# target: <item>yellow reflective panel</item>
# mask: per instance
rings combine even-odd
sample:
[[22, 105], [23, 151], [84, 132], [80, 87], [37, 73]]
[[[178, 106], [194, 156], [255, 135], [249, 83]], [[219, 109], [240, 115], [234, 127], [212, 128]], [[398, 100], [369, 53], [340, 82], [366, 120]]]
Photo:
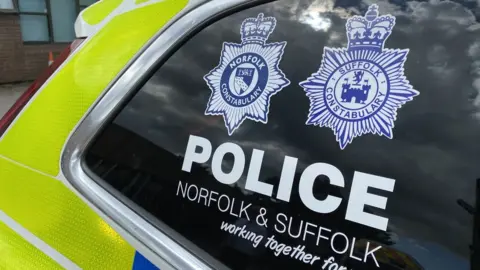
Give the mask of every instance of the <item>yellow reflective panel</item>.
[[35, 169], [51, 175], [58, 175], [62, 148], [71, 132], [93, 103], [108, 85], [143, 46], [176, 14], [187, 5], [188, 0], [165, 0], [165, 1], [145, 6], [128, 12], [116, 17], [94, 36], [81, 49], [56, 75], [40, 92], [33, 103], [23, 111], [19, 118], [0, 141], [0, 154]]
[[82, 14], [82, 19], [86, 22], [91, 25], [95, 25], [101, 22], [102, 21], [121, 4], [123, 0], [103, 0], [86, 9]]
[[[59, 181], [53, 178], [20, 166], [0, 157], [0, 209], [23, 227], [83, 269], [131, 269], [133, 262], [135, 251], [131, 246], [106, 223], [85, 203]], [[9, 236], [0, 230], [0, 239]]]
[[17, 269], [21, 270], [26, 269], [62, 269], [58, 264], [49, 257], [28, 242], [0, 221], [0, 269]]
[[140, 4], [145, 3], [149, 1], [152, 1], [150, 0], [135, 0], [135, 4], [138, 4], [136, 5]]

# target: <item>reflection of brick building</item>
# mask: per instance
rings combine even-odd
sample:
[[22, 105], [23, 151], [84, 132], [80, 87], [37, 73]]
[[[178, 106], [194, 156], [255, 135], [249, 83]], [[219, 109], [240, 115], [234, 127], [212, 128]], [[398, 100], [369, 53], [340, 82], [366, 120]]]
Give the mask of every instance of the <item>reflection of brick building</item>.
[[0, 0], [0, 83], [6, 83], [24, 81], [35, 79], [38, 74], [48, 65], [48, 55], [51, 51], [55, 56], [69, 43], [74, 39], [74, 22], [80, 11], [97, 0], [37, 0], [33, 1], [21, 0]]

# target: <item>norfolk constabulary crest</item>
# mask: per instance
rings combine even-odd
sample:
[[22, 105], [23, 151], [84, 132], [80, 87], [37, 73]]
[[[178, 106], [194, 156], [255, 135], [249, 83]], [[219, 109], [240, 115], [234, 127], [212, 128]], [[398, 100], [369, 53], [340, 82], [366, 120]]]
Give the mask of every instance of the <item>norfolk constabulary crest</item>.
[[300, 84], [306, 92], [310, 100], [310, 110], [306, 124], [331, 128], [342, 150], [356, 137], [369, 133], [380, 135], [392, 139], [392, 132], [398, 109], [407, 102], [411, 100], [420, 93], [414, 90], [404, 75], [404, 66], [409, 49], [384, 49], [384, 43], [390, 35], [395, 24], [395, 17], [390, 15], [378, 16], [378, 5], [371, 5], [364, 17], [355, 16], [347, 20], [346, 26], [348, 43], [347, 48], [331, 48], [325, 47], [323, 58], [319, 71]]
[[272, 17], [264, 17], [264, 14], [259, 14], [258, 17], [245, 19], [241, 26], [241, 44], [224, 42], [220, 59], [220, 64], [208, 74], [204, 78], [212, 92], [205, 113], [207, 115], [223, 115], [225, 125], [230, 135], [247, 119], [267, 124], [269, 110], [270, 98], [291, 83], [279, 68], [279, 63], [283, 55], [286, 42], [265, 43], [276, 26], [276, 19]]

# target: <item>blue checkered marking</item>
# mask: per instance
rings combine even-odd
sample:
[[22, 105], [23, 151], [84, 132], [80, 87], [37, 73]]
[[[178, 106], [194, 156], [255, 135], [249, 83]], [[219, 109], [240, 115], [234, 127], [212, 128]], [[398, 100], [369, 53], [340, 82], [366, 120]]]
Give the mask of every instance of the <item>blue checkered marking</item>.
[[136, 252], [134, 259], [133, 266], [132, 270], [158, 270], [160, 269], [153, 264], [151, 262], [138, 252]]

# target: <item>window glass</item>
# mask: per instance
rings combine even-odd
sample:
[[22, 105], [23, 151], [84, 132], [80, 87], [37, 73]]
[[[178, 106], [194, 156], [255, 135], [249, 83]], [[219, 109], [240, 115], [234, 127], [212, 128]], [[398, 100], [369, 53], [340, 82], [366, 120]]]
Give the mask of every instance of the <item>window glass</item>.
[[51, 10], [51, 16], [53, 32], [53, 37], [55, 42], [68, 42], [72, 41], [75, 37], [74, 24], [77, 16], [76, 11], [75, 3], [73, 1], [57, 0], [50, 0]]
[[20, 24], [22, 32], [22, 37], [23, 41], [38, 41], [45, 42], [49, 41], [49, 34], [47, 16], [41, 15], [32, 15], [20, 14]]
[[79, 5], [84, 6], [88, 6], [93, 4], [98, 0], [80, 0], [79, 3]]
[[[475, 180], [480, 177], [480, 130], [478, 101], [480, 42], [480, 25], [472, 10], [456, 2], [391, 3], [379, 2], [377, 8], [355, 1], [280, 0], [235, 13], [203, 29], [178, 49], [154, 74], [96, 139], [86, 156], [85, 164], [96, 181], [124, 195], [118, 199], [147, 211], [158, 220], [150, 220], [160, 228], [164, 223], [189, 240], [176, 239], [187, 248], [196, 245], [233, 269], [470, 269], [473, 224], [471, 215], [456, 202], [462, 199], [473, 206], [475, 201]], [[391, 17], [376, 18], [390, 13], [396, 17], [394, 28]]]
[[0, 0], [0, 9], [14, 9], [14, 7], [13, 0]]
[[20, 12], [34, 12], [45, 13], [47, 12], [46, 1], [44, 0], [19, 0], [18, 3]]

